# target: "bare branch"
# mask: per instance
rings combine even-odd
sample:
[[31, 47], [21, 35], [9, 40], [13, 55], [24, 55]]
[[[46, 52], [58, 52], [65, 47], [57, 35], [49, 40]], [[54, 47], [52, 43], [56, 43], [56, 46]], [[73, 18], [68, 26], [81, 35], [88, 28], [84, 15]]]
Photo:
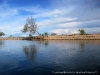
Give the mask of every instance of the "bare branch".
[[38, 30], [37, 24], [35, 24], [35, 22], [33, 18], [32, 19], [32, 15], [30, 19], [28, 16], [27, 21], [27, 23], [24, 27], [22, 31], [23, 32], [25, 33], [29, 31], [31, 35], [32, 34], [38, 33], [39, 35]]

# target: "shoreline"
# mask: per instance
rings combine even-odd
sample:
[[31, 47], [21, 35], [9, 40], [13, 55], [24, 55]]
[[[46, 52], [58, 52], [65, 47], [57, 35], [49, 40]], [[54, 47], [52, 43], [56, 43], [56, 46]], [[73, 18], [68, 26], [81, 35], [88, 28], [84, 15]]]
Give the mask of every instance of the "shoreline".
[[26, 37], [1, 37], [0, 40], [100, 40], [100, 34], [92, 34], [90, 35], [63, 35], [49, 36], [40, 36]]

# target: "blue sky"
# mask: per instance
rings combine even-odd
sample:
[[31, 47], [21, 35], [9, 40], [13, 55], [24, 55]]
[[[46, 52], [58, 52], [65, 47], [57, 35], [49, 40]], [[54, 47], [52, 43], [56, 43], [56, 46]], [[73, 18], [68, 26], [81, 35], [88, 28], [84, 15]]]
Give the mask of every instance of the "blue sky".
[[83, 28], [85, 29], [86, 33], [100, 33], [100, 0], [0, 0], [0, 31], [2, 31], [6, 34], [6, 38], [7, 37], [11, 35], [16, 36], [28, 36], [28, 33], [24, 34], [21, 31], [26, 22], [26, 19], [32, 15], [35, 20], [35, 21], [39, 28], [39, 30], [38, 30], [41, 34], [45, 32], [51, 33], [64, 34], [70, 34], [79, 33], [78, 30], [78, 29]]

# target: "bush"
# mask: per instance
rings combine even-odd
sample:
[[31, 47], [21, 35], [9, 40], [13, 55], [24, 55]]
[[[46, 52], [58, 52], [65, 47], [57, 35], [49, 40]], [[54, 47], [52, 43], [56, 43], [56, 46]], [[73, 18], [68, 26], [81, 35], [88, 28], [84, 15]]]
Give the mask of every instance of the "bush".
[[0, 36], [3, 36], [6, 35], [2, 32], [0, 32]]
[[86, 34], [84, 29], [79, 29], [81, 35], [82, 35]]

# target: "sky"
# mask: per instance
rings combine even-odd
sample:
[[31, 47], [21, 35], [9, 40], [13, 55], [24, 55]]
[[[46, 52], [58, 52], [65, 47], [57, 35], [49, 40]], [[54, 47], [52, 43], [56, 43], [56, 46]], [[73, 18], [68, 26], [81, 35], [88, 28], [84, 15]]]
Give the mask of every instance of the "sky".
[[[39, 29], [38, 30], [39, 33], [42, 34], [45, 32], [46, 32], [50, 33], [48, 34], [55, 33], [59, 35], [63, 34], [67, 35], [72, 34], [78, 34], [79, 32], [78, 30], [82, 28], [84, 28], [85, 32], [88, 34], [96, 34], [100, 33], [100, 0], [0, 0], [0, 31], [4, 32], [6, 37], [9, 37], [10, 35], [18, 37], [24, 36], [28, 36], [29, 33], [27, 33], [25, 34], [20, 31], [22, 30], [24, 25], [25, 25], [27, 21], [26, 20], [27, 18], [32, 16], [34, 18], [35, 22], [37, 25]], [[37, 35], [36, 33], [35, 35]]]

